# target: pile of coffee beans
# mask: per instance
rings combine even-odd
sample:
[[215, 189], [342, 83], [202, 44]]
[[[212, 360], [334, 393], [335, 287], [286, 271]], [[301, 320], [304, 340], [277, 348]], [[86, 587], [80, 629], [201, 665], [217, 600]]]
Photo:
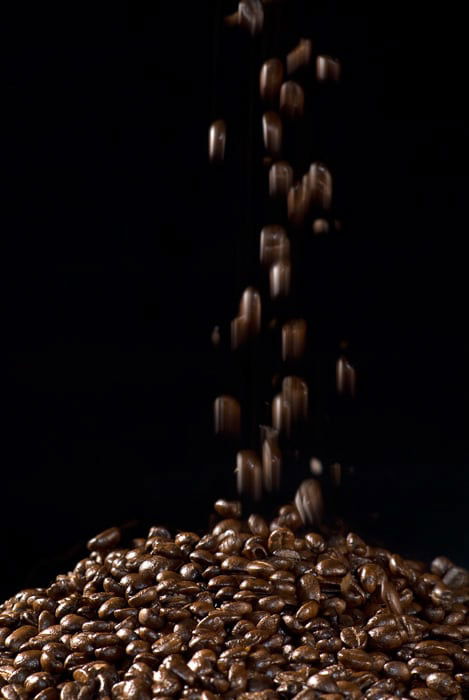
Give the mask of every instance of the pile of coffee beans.
[[295, 505], [284, 505], [271, 523], [256, 513], [242, 520], [239, 502], [218, 501], [214, 506], [219, 518], [208, 533], [179, 532], [173, 536], [165, 527], [151, 527], [147, 537], [134, 540], [129, 548], [122, 546], [120, 529], [112, 528], [88, 541], [89, 555], [77, 563], [73, 571], [57, 577], [50, 587], [24, 590], [0, 606], [0, 698], [11, 699], [57, 700], [184, 698], [199, 700], [230, 698], [267, 700], [281, 698], [338, 700], [410, 698], [416, 700], [469, 697], [469, 573], [442, 556], [433, 561], [429, 570], [424, 564], [367, 544], [355, 533], [341, 535], [307, 530]]

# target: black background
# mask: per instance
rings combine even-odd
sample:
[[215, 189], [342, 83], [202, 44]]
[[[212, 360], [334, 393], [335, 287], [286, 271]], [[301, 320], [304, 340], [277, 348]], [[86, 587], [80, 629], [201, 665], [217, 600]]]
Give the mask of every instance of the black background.
[[[82, 555], [85, 539], [109, 525], [145, 521], [195, 528], [204, 525], [213, 498], [233, 494], [232, 466], [212, 440], [212, 399], [237, 377], [225, 352], [214, 353], [209, 340], [214, 324], [226, 328], [253, 267], [253, 259], [239, 260], [248, 234], [257, 235], [253, 220], [247, 222], [240, 179], [214, 178], [206, 163], [207, 126], [227, 105], [233, 122], [245, 112], [236, 95], [250, 60], [248, 40], [221, 32], [219, 18], [236, 4], [215, 2], [183, 4], [139, 1], [126, 5], [98, 3], [13, 4], [3, 22], [7, 45], [2, 159], [4, 179], [2, 278], [3, 381], [1, 528], [2, 596], [28, 585], [41, 585]], [[337, 55], [344, 61], [344, 81], [319, 119], [318, 152], [334, 165], [343, 232], [315, 245], [310, 278], [303, 291], [305, 308], [332, 359], [339, 339], [347, 336], [360, 378], [360, 399], [343, 426], [348, 436], [340, 454], [355, 471], [346, 473], [341, 509], [354, 527], [397, 551], [427, 559], [444, 552], [462, 564], [469, 564], [467, 541], [468, 442], [467, 437], [466, 259], [468, 162], [467, 81], [464, 22], [455, 3], [443, 7], [395, 2], [378, 5], [321, 1], [296, 16], [289, 30], [314, 37], [316, 50]], [[287, 475], [283, 494], [290, 499], [298, 476]]]

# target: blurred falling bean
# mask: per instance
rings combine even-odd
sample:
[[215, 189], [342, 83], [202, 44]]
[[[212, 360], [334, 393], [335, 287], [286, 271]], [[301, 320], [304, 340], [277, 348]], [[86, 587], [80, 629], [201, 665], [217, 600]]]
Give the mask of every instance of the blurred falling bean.
[[321, 235], [329, 233], [330, 227], [329, 223], [326, 219], [320, 218], [314, 221], [312, 226], [314, 235]]
[[270, 269], [270, 291], [272, 298], [275, 298], [284, 296], [288, 296], [290, 290], [291, 278], [291, 265], [289, 261], [282, 261], [273, 265]]
[[290, 243], [285, 230], [282, 226], [271, 225], [263, 228], [261, 232], [260, 243], [260, 259], [262, 264], [270, 267], [271, 265], [283, 260], [288, 260], [290, 255]]
[[263, 462], [263, 473], [264, 487], [268, 492], [277, 491], [280, 487], [282, 459], [281, 451], [275, 439], [271, 437], [267, 439], [263, 442], [262, 458]]
[[272, 424], [277, 431], [282, 432], [287, 435], [290, 435], [292, 423], [292, 415], [291, 406], [285, 398], [282, 393], [275, 396], [272, 402]]
[[337, 391], [339, 395], [354, 398], [356, 393], [356, 372], [349, 362], [346, 357], [343, 356], [338, 359], [336, 369], [336, 379]]
[[386, 575], [383, 575], [380, 586], [380, 592], [382, 601], [393, 615], [400, 616], [402, 615], [402, 607], [399, 596], [395, 587], [391, 582]]
[[288, 215], [290, 222], [297, 226], [301, 226], [305, 220], [311, 201], [311, 191], [309, 179], [308, 177], [304, 177], [301, 182], [294, 185], [289, 189], [287, 200]]
[[255, 500], [259, 500], [262, 495], [262, 469], [260, 460], [256, 452], [249, 450], [243, 450], [237, 453], [237, 464], [236, 468], [237, 484], [238, 493], [249, 497]]
[[312, 474], [316, 476], [318, 476], [322, 475], [324, 470], [322, 462], [318, 459], [313, 457], [310, 461], [310, 469]]
[[300, 39], [298, 44], [287, 56], [287, 72], [290, 76], [292, 74], [301, 68], [308, 65], [311, 61], [312, 57], [312, 41], [308, 39]]
[[321, 163], [313, 163], [310, 168], [309, 175], [309, 182], [312, 204], [325, 210], [330, 209], [332, 201], [333, 182], [331, 173], [327, 167]]
[[259, 292], [252, 287], [248, 287], [244, 292], [241, 299], [239, 310], [240, 316], [246, 318], [248, 321], [250, 334], [255, 335], [259, 333], [261, 328], [261, 298]]
[[308, 396], [309, 394], [308, 387], [305, 381], [298, 377], [292, 376], [284, 378], [282, 385], [282, 395], [291, 407], [292, 417], [293, 421], [306, 420], [308, 412]]
[[217, 120], [210, 126], [209, 135], [209, 157], [211, 162], [220, 162], [224, 160], [226, 147], [226, 123], [222, 120]]
[[286, 198], [293, 184], [293, 169], [286, 161], [279, 161], [271, 166], [269, 174], [269, 195], [276, 198], [279, 197], [284, 197]]
[[282, 63], [278, 58], [273, 58], [266, 61], [263, 65], [260, 72], [260, 92], [262, 99], [272, 102], [278, 97], [284, 76], [284, 68]]
[[219, 435], [230, 437], [239, 437], [241, 429], [241, 408], [239, 402], [234, 398], [230, 396], [219, 396], [214, 403], [214, 417], [215, 433]]
[[297, 319], [287, 322], [282, 329], [282, 357], [284, 361], [297, 360], [301, 358], [305, 351], [306, 345], [307, 325], [305, 320], [301, 319]]
[[322, 491], [319, 482], [315, 479], [308, 479], [301, 484], [295, 496], [295, 505], [304, 523], [311, 525], [320, 525], [322, 518], [324, 509]]
[[340, 61], [329, 56], [319, 55], [316, 61], [316, 73], [318, 81], [325, 82], [337, 81], [340, 79], [341, 71], [341, 66]]
[[297, 83], [293, 81], [288, 81], [282, 84], [280, 95], [280, 108], [282, 113], [293, 119], [302, 117], [304, 113], [305, 99], [303, 88]]
[[243, 316], [239, 316], [232, 320], [231, 325], [231, 344], [233, 351], [246, 343], [250, 336], [250, 328], [249, 319]]
[[283, 133], [283, 127], [282, 122], [279, 116], [276, 112], [269, 111], [264, 114], [262, 119], [263, 131], [263, 137], [265, 149], [270, 153], [276, 155], [280, 153], [282, 147]]
[[264, 12], [262, 4], [259, 0], [241, 0], [239, 3], [238, 10], [239, 22], [240, 26], [248, 31], [253, 36], [261, 32], [264, 24]]

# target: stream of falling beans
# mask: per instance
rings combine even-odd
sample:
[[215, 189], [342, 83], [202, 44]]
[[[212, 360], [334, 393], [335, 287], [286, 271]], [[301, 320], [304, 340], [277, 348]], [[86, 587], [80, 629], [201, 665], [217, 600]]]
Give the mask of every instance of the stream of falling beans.
[[[308, 464], [312, 475], [304, 479], [296, 492], [295, 504], [305, 524], [320, 524], [324, 510], [321, 484], [318, 479], [323, 473], [323, 463], [316, 457], [307, 457], [315, 449], [308, 439], [308, 426], [311, 420], [309, 404], [311, 388], [302, 371], [309, 336], [308, 319], [299, 317], [293, 290], [304, 237], [325, 235], [333, 231], [333, 176], [326, 164], [314, 160], [314, 152], [308, 153], [308, 139], [302, 148], [301, 136], [308, 128], [306, 106], [312, 95], [312, 86], [339, 83], [342, 64], [332, 57], [315, 53], [313, 37], [300, 36], [285, 55], [269, 55], [282, 3], [262, 3], [258, 0], [240, 0], [237, 11], [224, 17], [225, 31], [248, 35], [253, 45], [262, 41], [264, 59], [254, 50], [251, 68], [256, 88], [252, 97], [253, 107], [248, 114], [257, 122], [247, 126], [262, 141], [261, 148], [251, 148], [254, 154], [262, 153], [255, 163], [247, 161], [260, 177], [268, 197], [265, 222], [258, 233], [259, 265], [257, 279], [242, 292], [237, 316], [231, 321], [231, 347], [236, 360], [245, 368], [243, 396], [256, 397], [260, 390], [259, 363], [268, 363], [268, 355], [258, 358], [262, 349], [275, 342], [281, 361], [281, 376], [274, 376], [271, 383], [278, 390], [263, 398], [270, 415], [259, 415], [258, 402], [247, 400], [242, 406], [238, 396], [220, 395], [214, 401], [215, 434], [231, 441], [239, 441], [235, 470], [239, 495], [254, 501], [281, 489], [283, 473], [296, 459]], [[226, 145], [238, 126], [223, 115], [209, 126], [209, 158], [214, 168], [230, 168]], [[346, 353], [347, 343], [336, 360], [335, 390], [339, 397], [354, 398], [356, 390], [356, 372]], [[329, 466], [329, 476], [337, 487], [341, 483], [341, 464], [335, 462]], [[249, 415], [255, 431], [243, 429], [245, 412]], [[221, 337], [217, 327], [211, 341], [218, 347]], [[306, 155], [311, 157], [306, 171], [303, 164]], [[266, 287], [268, 299], [262, 297], [261, 287]], [[248, 183], [251, 173], [245, 172]]]

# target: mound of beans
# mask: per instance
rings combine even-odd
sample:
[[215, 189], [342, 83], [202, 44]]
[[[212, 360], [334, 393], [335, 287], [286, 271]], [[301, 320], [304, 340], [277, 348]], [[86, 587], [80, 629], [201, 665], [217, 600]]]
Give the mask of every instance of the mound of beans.
[[272, 523], [254, 514], [242, 520], [239, 502], [216, 501], [217, 522], [209, 533], [179, 532], [173, 536], [165, 527], [151, 527], [147, 537], [134, 540], [130, 549], [121, 546], [121, 532], [114, 527], [88, 541], [89, 557], [79, 561], [72, 572], [57, 577], [50, 587], [24, 590], [0, 606], [0, 697], [8, 699], [60, 700], [182, 698], [197, 700], [231, 698], [267, 700], [281, 698], [337, 700], [410, 698], [414, 700], [460, 699], [469, 696], [469, 573], [442, 556], [433, 561], [429, 570], [424, 564], [366, 544], [356, 533], [327, 535], [306, 531], [294, 505], [283, 506]]

